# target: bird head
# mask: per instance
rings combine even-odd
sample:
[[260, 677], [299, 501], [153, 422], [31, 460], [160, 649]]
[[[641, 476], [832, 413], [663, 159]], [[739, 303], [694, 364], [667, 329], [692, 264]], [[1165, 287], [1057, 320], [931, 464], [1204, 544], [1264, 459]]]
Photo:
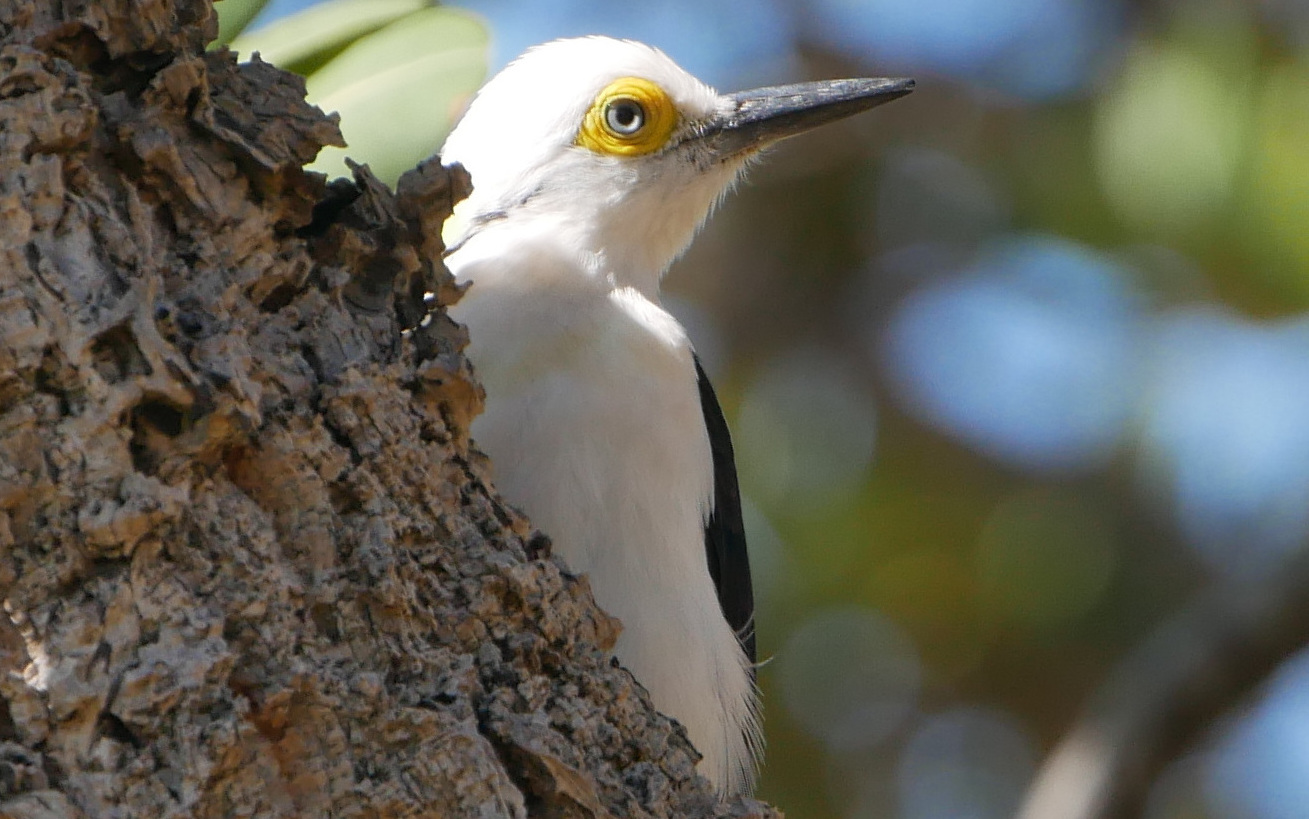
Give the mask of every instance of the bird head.
[[470, 172], [475, 190], [457, 209], [446, 237], [453, 248], [498, 223], [536, 226], [538, 234], [558, 236], [622, 283], [649, 290], [690, 241], [715, 204], [751, 158], [776, 141], [902, 96], [913, 90], [912, 79], [862, 79], [813, 82], [722, 95], [689, 74], [659, 50], [639, 43], [600, 37], [557, 40], [529, 50], [482, 87], [441, 151], [443, 163], [459, 162]]

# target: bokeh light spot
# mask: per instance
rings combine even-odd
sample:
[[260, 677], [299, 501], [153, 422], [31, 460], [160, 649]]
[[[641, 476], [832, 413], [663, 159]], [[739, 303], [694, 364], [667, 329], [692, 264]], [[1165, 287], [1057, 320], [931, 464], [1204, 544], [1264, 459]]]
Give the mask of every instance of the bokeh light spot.
[[1198, 226], [1213, 218], [1228, 201], [1241, 157], [1247, 108], [1241, 96], [1225, 84], [1220, 67], [1210, 65], [1178, 46], [1141, 46], [1128, 59], [1114, 91], [1102, 99], [1096, 122], [1095, 147], [1098, 174], [1104, 191], [1122, 218], [1131, 225], [1171, 235]]
[[817, 0], [808, 17], [817, 36], [855, 55], [871, 54], [894, 65], [949, 74], [962, 81], [1035, 100], [1074, 92], [1091, 78], [1122, 23], [1120, 4], [1106, 0], [922, 0], [913, 4], [888, 0]]
[[1266, 696], [1219, 743], [1213, 758], [1207, 792], [1220, 815], [1256, 819], [1304, 819], [1309, 801], [1309, 731], [1304, 730], [1309, 723], [1309, 652], [1302, 652], [1283, 666], [1269, 685]]
[[690, 0], [665, 0], [659, 3], [600, 3], [587, 0], [559, 0], [549, 3], [524, 2], [520, 0], [461, 0], [460, 5], [487, 16], [498, 37], [493, 62], [498, 69], [529, 47], [552, 39], [598, 34], [639, 40], [664, 49], [689, 71], [708, 82], [734, 84], [741, 74], [761, 71], [765, 65], [785, 64], [791, 45], [784, 8], [774, 0], [721, 0], [712, 4]]
[[1136, 303], [1121, 271], [1108, 259], [1073, 243], [1048, 237], [1022, 237], [992, 245], [971, 268], [958, 277], [918, 291], [905, 300], [890, 323], [881, 352], [899, 396], [914, 413], [990, 455], [1032, 470], [1061, 471], [1100, 465], [1110, 456], [1128, 417], [1135, 388]]
[[1252, 575], [1275, 569], [1286, 555], [1302, 545], [1309, 532], [1309, 426], [1304, 422], [1309, 408], [1309, 319], [1260, 326], [1210, 308], [1173, 312], [1159, 321], [1144, 429], [1143, 465], [1148, 486], [1167, 495], [1183, 535], [1213, 567], [1229, 573]]
[[777, 677], [786, 709], [809, 734], [823, 741], [832, 752], [847, 752], [870, 748], [882, 742], [910, 716], [917, 702], [921, 676], [919, 660], [912, 641], [896, 625], [866, 608], [848, 607], [822, 611], [810, 617], [791, 633], [777, 656]]
[[1242, 235], [1262, 261], [1254, 272], [1300, 298], [1301, 304], [1309, 300], [1309, 189], [1309, 143], [1304, 135], [1309, 134], [1309, 59], [1303, 58], [1296, 62], [1281, 65], [1270, 71], [1261, 94], [1256, 122], [1254, 161], [1244, 194], [1240, 216], [1243, 221]]
[[1115, 528], [1105, 509], [1081, 496], [1043, 487], [1016, 494], [1000, 504], [984, 526], [977, 550], [977, 569], [984, 600], [1007, 614], [1011, 621], [1034, 628], [1051, 628], [1068, 624], [1086, 614], [1100, 599], [1108, 584], [1117, 560]]
[[1031, 740], [1015, 719], [1005, 713], [981, 708], [958, 708], [928, 718], [909, 740], [902, 755], [898, 775], [902, 819], [1005, 819], [1014, 815], [1026, 786], [1034, 774], [1036, 754]]

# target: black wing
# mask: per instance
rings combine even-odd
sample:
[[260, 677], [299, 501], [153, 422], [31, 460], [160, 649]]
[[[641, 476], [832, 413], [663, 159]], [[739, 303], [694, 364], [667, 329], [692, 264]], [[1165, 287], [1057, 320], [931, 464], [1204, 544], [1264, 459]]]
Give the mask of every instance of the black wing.
[[695, 365], [701, 403], [712, 452], [714, 479], [713, 507], [705, 526], [705, 544], [709, 568], [725, 618], [738, 637], [751, 663], [757, 663], [752, 584], [733, 449], [726, 420], [707, 376], [696, 356]]

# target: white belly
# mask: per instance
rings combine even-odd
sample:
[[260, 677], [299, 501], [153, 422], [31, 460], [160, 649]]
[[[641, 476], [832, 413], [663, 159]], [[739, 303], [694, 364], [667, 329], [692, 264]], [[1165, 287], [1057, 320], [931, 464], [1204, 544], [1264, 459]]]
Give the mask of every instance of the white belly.
[[553, 539], [556, 550], [575, 571], [588, 573], [598, 603], [624, 623], [615, 654], [646, 688], [658, 708], [681, 722], [705, 759], [701, 770], [723, 793], [747, 787], [754, 767], [743, 731], [755, 729], [753, 685], [746, 658], [721, 611], [707, 565], [703, 529], [713, 490], [712, 457], [701, 409], [690, 344], [671, 316], [633, 290], [613, 290], [573, 275], [544, 287], [527, 287], [488, 271], [483, 278], [464, 270], [476, 283], [451, 313], [471, 330], [469, 355], [487, 391], [486, 413], [473, 423], [473, 438], [493, 459], [497, 488]]

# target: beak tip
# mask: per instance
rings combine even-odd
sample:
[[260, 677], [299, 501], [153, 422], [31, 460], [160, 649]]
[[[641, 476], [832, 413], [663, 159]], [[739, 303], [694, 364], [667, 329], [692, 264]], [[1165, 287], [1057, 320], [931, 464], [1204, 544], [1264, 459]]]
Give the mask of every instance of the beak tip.
[[889, 99], [896, 99], [907, 95], [914, 91], [916, 87], [916, 80], [913, 78], [892, 78], [884, 81], [884, 85], [881, 93]]

